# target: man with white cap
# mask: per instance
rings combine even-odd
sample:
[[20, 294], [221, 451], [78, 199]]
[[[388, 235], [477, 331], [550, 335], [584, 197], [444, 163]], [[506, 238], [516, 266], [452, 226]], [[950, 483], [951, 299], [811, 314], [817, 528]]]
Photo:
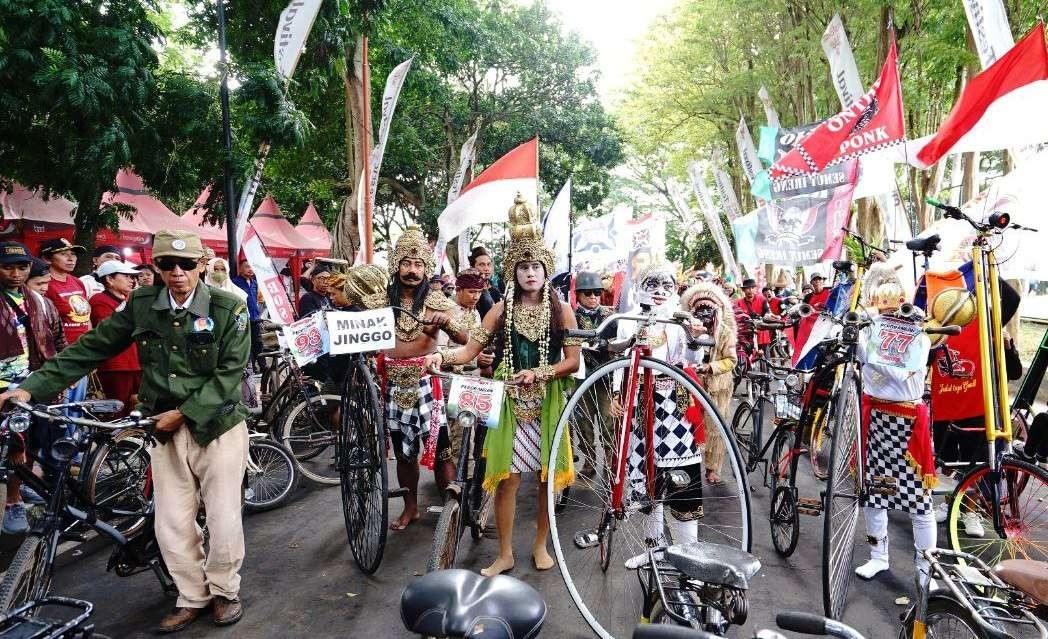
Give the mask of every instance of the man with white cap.
[[[91, 323], [95, 327], [115, 312], [125, 308], [127, 298], [135, 287], [138, 270], [120, 260], [109, 260], [102, 263], [93, 274], [95, 280], [102, 287], [102, 291], [92, 296], [89, 300], [91, 308]], [[138, 360], [136, 347], [133, 343], [126, 350], [102, 363], [98, 368], [98, 378], [106, 397], [119, 400], [124, 403], [124, 410], [117, 416], [122, 416], [130, 411], [133, 399], [137, 394], [141, 384], [142, 370]]]
[[[154, 418], [159, 445], [151, 449], [156, 536], [166, 564], [180, 593], [174, 610], [162, 620], [157, 631], [168, 634], [183, 629], [211, 607], [215, 625], [232, 625], [242, 617], [239, 571], [245, 554], [241, 512], [243, 495], [241, 487], [246, 465], [248, 437], [239, 385], [249, 356], [248, 312], [245, 303], [230, 293], [211, 288], [199, 280], [204, 251], [199, 237], [189, 232], [160, 230], [154, 237], [153, 259], [161, 274], [162, 285], [137, 288], [128, 296], [125, 305], [31, 375], [16, 389], [0, 394], [0, 407], [7, 399], [27, 400], [48, 398], [134, 343], [143, 372], [138, 408]], [[201, 500], [206, 511], [210, 545], [206, 558], [196, 515]]]

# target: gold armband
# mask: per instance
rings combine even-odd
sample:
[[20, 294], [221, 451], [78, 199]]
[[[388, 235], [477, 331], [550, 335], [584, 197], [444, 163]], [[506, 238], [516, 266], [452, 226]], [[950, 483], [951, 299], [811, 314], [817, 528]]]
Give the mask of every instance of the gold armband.
[[491, 342], [493, 337], [492, 332], [480, 326], [476, 326], [471, 329], [469, 335], [470, 338], [476, 341], [486, 348]]
[[565, 337], [562, 342], [563, 346], [571, 346], [569, 347], [581, 346], [584, 344], [584, 340], [580, 337]]
[[442, 359], [442, 365], [447, 365], [451, 366], [457, 363], [456, 359], [454, 356], [456, 350], [449, 347], [443, 347], [438, 350], [438, 354], [440, 354]]
[[532, 370], [535, 375], [536, 381], [541, 382], [546, 382], [554, 378], [555, 374], [555, 370], [553, 366], [548, 364], [537, 367]]

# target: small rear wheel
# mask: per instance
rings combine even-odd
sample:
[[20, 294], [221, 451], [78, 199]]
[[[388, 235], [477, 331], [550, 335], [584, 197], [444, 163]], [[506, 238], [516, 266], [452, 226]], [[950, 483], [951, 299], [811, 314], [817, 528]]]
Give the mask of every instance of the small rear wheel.
[[795, 446], [796, 435], [793, 427], [779, 430], [772, 445], [771, 454], [768, 466], [768, 471], [770, 478], [771, 491], [773, 495], [780, 484], [793, 485], [791, 474], [794, 466], [793, 453]]
[[774, 492], [771, 502], [770, 524], [773, 544], [777, 552], [784, 557], [790, 557], [796, 548], [799, 536], [799, 514], [797, 509], [796, 494], [795, 489], [788, 485], [780, 485]]
[[313, 396], [298, 402], [281, 415], [278, 440], [294, 457], [302, 475], [314, 482], [325, 485], [338, 485], [340, 480], [336, 466], [337, 436], [339, 421], [339, 410], [341, 399], [337, 394], [322, 394]]
[[245, 476], [245, 510], [252, 512], [260, 512], [274, 509], [283, 505], [294, 491], [298, 482], [298, 472], [292, 456], [284, 447], [274, 442], [261, 439], [252, 439], [249, 445], [249, 460]]
[[30, 534], [24, 540], [15, 555], [0, 583], [0, 612], [5, 612], [46, 596], [50, 590], [53, 568], [48, 561], [48, 545], [45, 539], [37, 535]]
[[[940, 639], [990, 639], [991, 635], [984, 632], [979, 625], [972, 617], [972, 613], [952, 598], [940, 595], [932, 595], [927, 602], [927, 608], [925, 616], [925, 636]], [[903, 625], [903, 631], [907, 639], [914, 636], [914, 617], [911, 612]]]

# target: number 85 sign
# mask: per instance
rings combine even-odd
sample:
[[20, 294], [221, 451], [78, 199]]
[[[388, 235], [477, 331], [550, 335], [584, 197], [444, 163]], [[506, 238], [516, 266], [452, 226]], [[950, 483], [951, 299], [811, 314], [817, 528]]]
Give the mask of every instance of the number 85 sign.
[[504, 389], [503, 383], [497, 381], [475, 377], [453, 376], [448, 398], [447, 410], [449, 419], [455, 419], [460, 411], [468, 411], [476, 415], [479, 423], [483, 423], [487, 427], [493, 429], [497, 428], [499, 424], [499, 417]]

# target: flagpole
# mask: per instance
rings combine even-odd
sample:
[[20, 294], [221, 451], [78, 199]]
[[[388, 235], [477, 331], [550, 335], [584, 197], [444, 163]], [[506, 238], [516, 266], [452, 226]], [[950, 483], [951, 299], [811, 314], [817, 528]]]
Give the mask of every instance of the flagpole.
[[235, 199], [235, 189], [232, 175], [230, 110], [228, 82], [228, 72], [226, 52], [226, 24], [224, 4], [224, 0], [217, 0], [218, 33], [219, 39], [219, 65], [221, 70], [220, 97], [223, 133], [224, 155], [224, 190], [227, 243], [229, 258], [228, 263], [231, 274], [238, 274], [238, 266], [236, 241], [237, 237]]
[[[366, 32], [362, 36], [362, 106], [361, 110], [362, 128], [362, 171], [364, 176], [363, 197], [363, 229], [364, 237], [360, 238], [363, 248], [364, 261], [368, 264], [373, 263], [374, 257], [374, 250], [372, 204], [370, 196], [370, 126], [371, 122], [370, 109], [370, 74], [368, 58], [368, 38]], [[365, 11], [363, 24], [367, 25], [367, 15]]]

